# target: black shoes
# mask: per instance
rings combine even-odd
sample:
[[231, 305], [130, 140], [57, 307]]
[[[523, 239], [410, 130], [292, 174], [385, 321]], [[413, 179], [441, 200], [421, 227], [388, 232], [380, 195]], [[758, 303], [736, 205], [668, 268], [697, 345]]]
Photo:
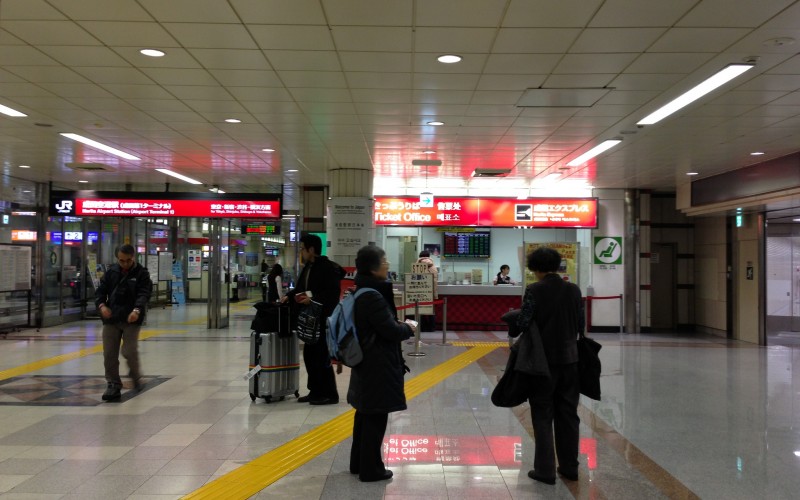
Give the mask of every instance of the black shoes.
[[297, 398], [297, 402], [301, 403], [305, 403], [310, 402], [311, 398], [310, 394], [305, 396], [299, 397]]
[[113, 383], [109, 383], [105, 392], [103, 393], [102, 398], [103, 401], [110, 401], [119, 400], [121, 397], [121, 386]]
[[578, 481], [579, 479], [578, 474], [577, 472], [573, 473], [568, 473], [565, 471], [560, 467], [558, 467], [557, 470], [558, 474], [567, 479], [571, 481]]
[[538, 475], [535, 470], [530, 470], [528, 473], [528, 477], [537, 481], [550, 485], [555, 485], [556, 481], [555, 477], [546, 477]]
[[360, 481], [365, 482], [374, 482], [378, 481], [387, 480], [393, 477], [393, 472], [390, 470], [385, 470], [385, 471], [382, 475], [372, 478], [365, 478], [359, 477]]
[[323, 398], [319, 399], [310, 400], [308, 404], [315, 405], [323, 405], [338, 404], [339, 400], [338, 398]]

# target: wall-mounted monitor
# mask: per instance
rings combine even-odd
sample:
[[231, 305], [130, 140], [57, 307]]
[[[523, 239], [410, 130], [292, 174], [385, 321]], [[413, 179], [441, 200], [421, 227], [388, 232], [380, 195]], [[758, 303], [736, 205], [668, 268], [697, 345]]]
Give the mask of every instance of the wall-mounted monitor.
[[446, 258], [490, 258], [490, 232], [477, 232], [444, 232], [443, 256]]

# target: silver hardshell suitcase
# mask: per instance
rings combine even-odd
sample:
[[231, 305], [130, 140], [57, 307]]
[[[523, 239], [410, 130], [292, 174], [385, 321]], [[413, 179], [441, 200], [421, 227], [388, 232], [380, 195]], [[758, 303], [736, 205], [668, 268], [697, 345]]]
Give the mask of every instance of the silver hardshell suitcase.
[[260, 333], [252, 332], [250, 342], [250, 370], [260, 365], [260, 370], [249, 381], [250, 396], [252, 401], [260, 397], [267, 403], [277, 398], [283, 400], [286, 395], [293, 395], [299, 398], [299, 342], [296, 336], [281, 338], [277, 332], [269, 333]]

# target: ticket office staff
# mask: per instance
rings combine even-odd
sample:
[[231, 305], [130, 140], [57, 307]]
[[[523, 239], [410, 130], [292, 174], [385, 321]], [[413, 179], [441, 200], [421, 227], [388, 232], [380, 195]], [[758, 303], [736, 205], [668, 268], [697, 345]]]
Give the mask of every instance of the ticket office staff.
[[510, 269], [509, 265], [504, 264], [500, 268], [500, 273], [499, 271], [493, 281], [493, 285], [511, 284], [512, 285], [516, 284], [509, 276]]

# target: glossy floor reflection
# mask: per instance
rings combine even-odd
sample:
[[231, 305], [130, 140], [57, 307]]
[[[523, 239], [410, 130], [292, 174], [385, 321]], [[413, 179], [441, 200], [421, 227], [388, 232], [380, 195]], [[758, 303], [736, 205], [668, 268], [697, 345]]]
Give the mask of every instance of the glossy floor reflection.
[[[800, 487], [800, 389], [800, 351], [787, 347], [763, 348], [702, 335], [592, 335], [603, 343], [603, 399], [599, 402], [581, 399], [581, 465], [579, 482], [558, 481], [555, 487], [533, 482], [526, 475], [532, 464], [533, 443], [527, 406], [511, 410], [492, 407], [488, 397], [507, 355], [502, 333], [470, 332], [448, 338], [500, 343], [498, 348], [410, 401], [408, 411], [391, 414], [383, 456], [395, 475], [388, 483], [361, 483], [348, 472], [349, 438], [262, 489], [253, 498], [341, 499], [598, 498], [796, 498]], [[160, 377], [143, 393], [117, 404], [96, 404], [103, 389], [98, 321], [89, 321], [36, 331], [26, 330], [0, 339], [0, 391], [16, 387], [19, 393], [2, 395], [0, 409], [0, 498], [160, 499], [179, 498], [350, 410], [347, 404], [315, 407], [289, 399], [275, 404], [251, 403], [246, 380], [251, 301], [232, 305], [232, 326], [226, 330], [205, 330], [206, 312], [204, 305], [152, 311], [140, 345], [145, 374]], [[441, 333], [425, 334], [424, 357], [407, 358], [413, 377], [470, 349], [467, 345], [439, 346]], [[66, 388], [89, 406], [30, 406], [37, 396], [55, 399]], [[348, 381], [348, 369], [337, 377], [343, 401]], [[305, 393], [305, 377], [301, 374], [301, 393]]]

